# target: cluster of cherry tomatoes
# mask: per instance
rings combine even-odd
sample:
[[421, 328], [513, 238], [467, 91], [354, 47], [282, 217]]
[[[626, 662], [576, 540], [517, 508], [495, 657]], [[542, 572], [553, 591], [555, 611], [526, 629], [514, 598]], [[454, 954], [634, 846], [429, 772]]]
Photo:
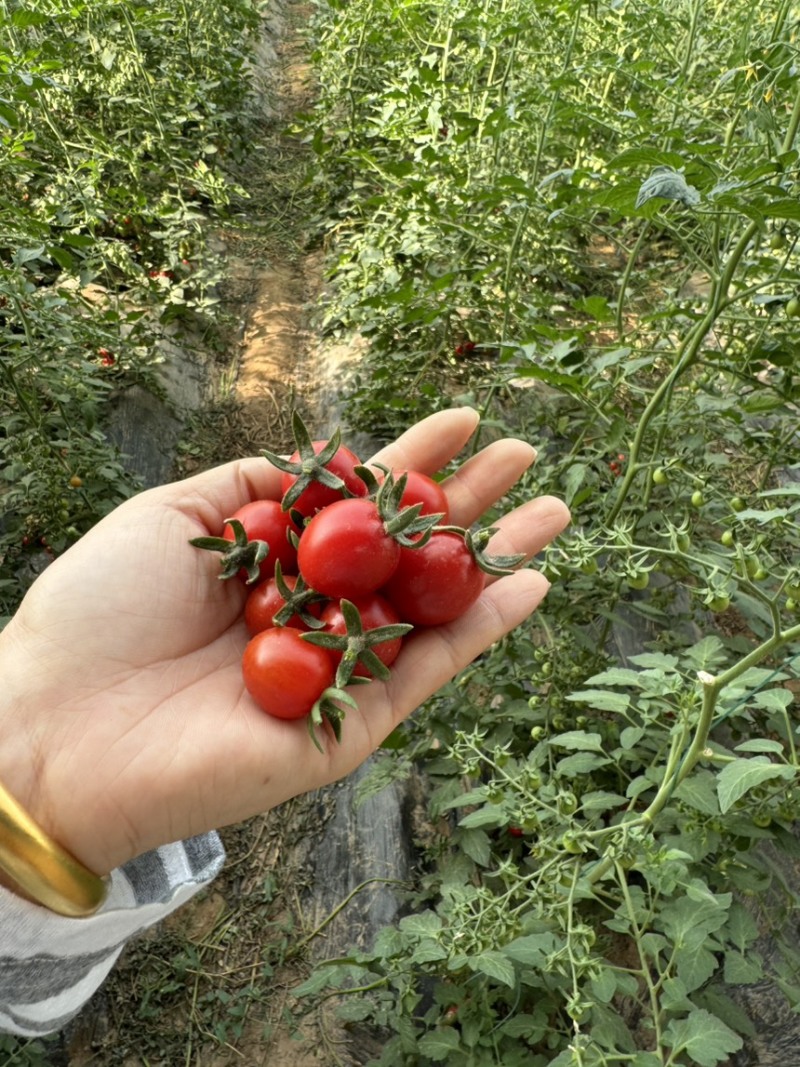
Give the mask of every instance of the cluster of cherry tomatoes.
[[254, 701], [268, 714], [285, 720], [308, 717], [311, 734], [317, 744], [313, 727], [328, 719], [338, 740], [344, 705], [356, 706], [345, 686], [387, 678], [406, 636], [415, 627], [439, 626], [458, 618], [477, 600], [484, 586], [485, 573], [506, 574], [522, 557], [487, 557], [483, 551], [493, 530], [468, 531], [449, 524], [448, 498], [439, 483], [421, 472], [366, 468], [352, 451], [341, 444], [338, 430], [329, 441], [312, 441], [299, 416], [293, 418], [297, 449], [288, 460], [265, 450], [264, 456], [282, 471], [282, 500], [259, 500], [246, 504], [226, 521], [220, 537], [201, 537], [190, 542], [197, 547], [221, 552], [221, 579], [240, 578], [250, 586], [243, 615], [251, 637], [242, 658], [244, 684]]

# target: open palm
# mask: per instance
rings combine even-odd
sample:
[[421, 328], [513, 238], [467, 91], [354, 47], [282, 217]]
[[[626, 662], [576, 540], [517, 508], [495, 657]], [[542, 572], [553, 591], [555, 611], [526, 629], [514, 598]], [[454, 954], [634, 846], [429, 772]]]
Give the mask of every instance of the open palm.
[[[254, 705], [243, 685], [239, 663], [248, 637], [241, 615], [246, 591], [238, 581], [220, 582], [217, 558], [189, 547], [189, 538], [220, 532], [225, 519], [248, 500], [280, 497], [280, 475], [265, 459], [253, 458], [230, 463], [184, 481], [144, 492], [116, 509], [43, 573], [0, 638], [0, 669], [6, 684], [0, 707], [0, 779], [56, 839], [92, 869], [101, 874], [152, 847], [240, 820], [336, 779], [354, 769], [403, 718], [485, 648], [532, 613], [548, 587], [544, 578], [528, 569], [489, 583], [478, 603], [456, 623], [411, 635], [393, 669], [390, 681], [356, 688], [358, 711], [347, 710], [341, 745], [322, 735], [323, 755], [310, 743], [305, 722], [270, 719]], [[454, 523], [469, 525], [510, 488], [533, 459], [532, 449], [521, 441], [497, 441], [463, 465], [446, 483]], [[476, 427], [476, 413], [460, 408], [424, 419], [376, 457], [386, 465], [434, 472], [458, 453]], [[535, 554], [565, 526], [569, 514], [558, 500], [542, 497], [504, 516], [491, 551]]]

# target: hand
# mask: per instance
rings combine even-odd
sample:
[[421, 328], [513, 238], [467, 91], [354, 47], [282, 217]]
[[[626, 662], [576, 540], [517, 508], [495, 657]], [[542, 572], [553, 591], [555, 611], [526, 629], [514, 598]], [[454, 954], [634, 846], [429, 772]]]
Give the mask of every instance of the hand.
[[[412, 634], [392, 670], [391, 680], [353, 688], [359, 711], [347, 710], [339, 746], [323, 733], [323, 755], [311, 743], [305, 721], [285, 722], [268, 717], [254, 705], [243, 686], [239, 661], [248, 637], [241, 615], [246, 589], [237, 581], [219, 582], [217, 558], [188, 546], [190, 537], [219, 533], [226, 518], [250, 499], [280, 497], [280, 473], [262, 458], [247, 458], [138, 495], [108, 515], [41, 575], [0, 637], [0, 779], [50, 835], [98, 875], [151, 848], [244, 819], [348, 774], [411, 712], [494, 641], [526, 619], [544, 596], [549, 583], [530, 568], [489, 582], [478, 603], [453, 624]], [[446, 483], [454, 523], [467, 527], [515, 483], [534, 458], [534, 451], [522, 441], [504, 440], [491, 445], [465, 463]], [[374, 458], [388, 465], [434, 473], [460, 451], [476, 428], [477, 414], [469, 409], [455, 409], [424, 419]], [[568, 523], [568, 511], [559, 500], [541, 497], [505, 516], [491, 546], [492, 552], [536, 554]]]

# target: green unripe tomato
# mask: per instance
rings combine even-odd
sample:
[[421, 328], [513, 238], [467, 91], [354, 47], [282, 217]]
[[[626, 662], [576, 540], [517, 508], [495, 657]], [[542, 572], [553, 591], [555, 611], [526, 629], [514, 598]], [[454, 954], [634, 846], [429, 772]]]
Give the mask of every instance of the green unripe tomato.
[[761, 570], [761, 566], [757, 557], [753, 555], [750, 555], [745, 558], [745, 568], [747, 576], [751, 578], [755, 578], [756, 574]]
[[752, 575], [753, 581], [762, 581], [766, 580], [769, 576], [769, 572], [765, 569], [763, 567], [759, 566]]
[[524, 776], [524, 783], [526, 788], [534, 792], [540, 788], [542, 783], [542, 776], [538, 769], [534, 768], [526, 768]]
[[800, 582], [788, 581], [785, 586], [784, 591], [788, 597], [795, 600], [800, 600]]
[[531, 739], [535, 742], [539, 741], [545, 736], [546, 732], [545, 727], [538, 725], [531, 728], [530, 735]]
[[723, 545], [727, 547], [731, 547], [734, 543], [734, 533], [730, 530], [725, 530], [721, 536], [720, 540]]
[[714, 597], [709, 601], [708, 606], [713, 613], [720, 613], [726, 611], [730, 605], [730, 598], [726, 595], [719, 595]]
[[652, 480], [655, 485], [664, 485], [668, 480], [666, 472], [663, 468], [659, 467], [652, 472]]
[[785, 234], [781, 231], [775, 231], [771, 236], [769, 244], [770, 248], [775, 251], [778, 251], [782, 249], [787, 245]]
[[747, 503], [739, 496], [734, 496], [730, 501], [730, 506], [732, 510], [738, 513], [745, 509]]
[[676, 545], [680, 552], [687, 552], [691, 545], [691, 539], [688, 533], [680, 532], [676, 536]]
[[693, 507], [698, 508], [702, 507], [705, 502], [704, 494], [699, 490], [693, 492], [691, 499], [691, 503]]
[[593, 557], [581, 563], [580, 568], [584, 575], [592, 575], [596, 573], [598, 569], [597, 562]]
[[633, 589], [642, 590], [647, 588], [650, 580], [650, 576], [648, 571], [638, 571], [626, 576], [627, 584]]
[[562, 836], [560, 844], [562, 849], [566, 852], [575, 855], [579, 854], [583, 852], [583, 848], [575, 834], [568, 831]]
[[577, 810], [578, 804], [578, 800], [574, 793], [568, 791], [559, 794], [557, 798], [557, 805], [559, 813], [565, 815], [573, 814]]
[[769, 827], [772, 821], [771, 813], [764, 811], [758, 812], [752, 816], [752, 820], [755, 826], [761, 828], [765, 828]]
[[785, 310], [787, 317], [800, 317], [800, 300], [796, 297], [792, 297], [786, 305]]
[[798, 601], [792, 598], [787, 598], [785, 605], [785, 609], [790, 613], [795, 613], [798, 609], [799, 606]]

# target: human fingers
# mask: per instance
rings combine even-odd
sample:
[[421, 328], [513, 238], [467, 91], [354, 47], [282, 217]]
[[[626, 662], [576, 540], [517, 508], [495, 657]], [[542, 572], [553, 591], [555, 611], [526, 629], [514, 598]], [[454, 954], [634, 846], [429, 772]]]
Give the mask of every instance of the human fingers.
[[417, 423], [402, 434], [392, 443], [379, 451], [369, 462], [373, 464], [379, 463], [391, 468], [415, 470], [431, 475], [447, 464], [465, 445], [478, 425], [480, 415], [473, 409], [464, 407], [437, 412]]
[[479, 518], [516, 483], [536, 458], [536, 451], [531, 445], [519, 439], [504, 439], [492, 443], [461, 465], [458, 470], [443, 482], [450, 508], [450, 519], [453, 524], [468, 527]]
[[226, 519], [244, 505], [256, 500], [274, 499], [279, 500], [281, 496], [281, 472], [264, 457], [246, 457], [221, 465], [179, 482], [152, 490], [136, 498], [144, 507], [156, 497], [158, 503], [173, 507], [202, 524], [205, 529], [213, 534], [219, 533]]

